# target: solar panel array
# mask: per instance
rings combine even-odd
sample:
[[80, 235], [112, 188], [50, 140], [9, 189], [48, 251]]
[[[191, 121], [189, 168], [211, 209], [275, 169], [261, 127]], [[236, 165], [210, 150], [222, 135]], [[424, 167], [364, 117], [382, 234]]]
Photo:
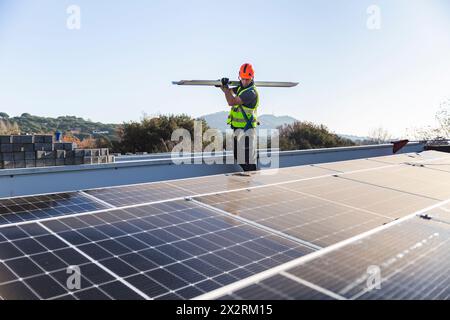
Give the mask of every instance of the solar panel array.
[[[432, 221], [425, 221], [417, 216], [405, 222], [391, 227], [385, 230], [318, 257], [305, 263], [299, 262], [298, 266], [282, 271], [272, 276], [226, 294], [222, 299], [239, 299], [252, 297], [254, 299], [295, 299], [306, 290], [306, 294], [312, 298], [325, 295], [330, 299], [391, 299], [402, 300], [425, 299], [450, 299], [450, 277], [448, 273], [450, 269], [450, 224]], [[379, 287], [374, 281], [379, 277]], [[304, 282], [310, 285], [305, 288]], [[271, 285], [276, 282], [276, 286]]]
[[[450, 172], [445, 171], [450, 155], [437, 152], [420, 153], [288, 168], [253, 173], [249, 175], [232, 174], [38, 196], [0, 199], [0, 299], [189, 299], [193, 298], [236, 299], [448, 299], [450, 292], [449, 264], [450, 210], [447, 201], [450, 195]], [[381, 289], [368, 290], [369, 267], [379, 270]], [[81, 288], [73, 288], [70, 284], [72, 271], [77, 267], [81, 275]]]
[[[80, 266], [83, 277], [82, 289], [74, 293], [85, 298], [117, 298], [116, 288], [124, 285], [116, 279], [123, 279], [135, 293], [128, 298], [190, 298], [311, 252], [311, 249], [207, 210], [187, 201], [177, 201], [168, 203], [106, 211], [98, 214], [64, 218], [20, 226], [12, 226], [0, 229], [0, 254], [2, 273], [0, 291], [3, 298], [16, 298], [23, 293], [32, 298], [55, 299], [75, 296], [66, 289], [66, 269], [70, 266]], [[101, 269], [98, 265], [105, 267], [109, 272]]]
[[89, 212], [104, 209], [108, 207], [100, 203], [89, 198], [78, 192], [73, 192], [71, 193], [65, 193], [15, 198], [0, 199], [0, 225], [9, 224], [33, 220], [36, 220], [59, 216], [67, 215], [77, 213]]

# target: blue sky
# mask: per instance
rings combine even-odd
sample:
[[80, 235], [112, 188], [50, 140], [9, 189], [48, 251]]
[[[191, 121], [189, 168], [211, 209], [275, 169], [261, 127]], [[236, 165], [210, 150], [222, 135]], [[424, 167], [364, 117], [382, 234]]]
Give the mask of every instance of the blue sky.
[[[406, 129], [432, 123], [440, 103], [450, 97], [450, 3], [446, 0], [395, 0], [377, 1], [353, 0], [331, 1], [327, 0], [303, 1], [156, 1], [134, 0], [124, 1], [79, 0], [0, 0], [0, 110], [14, 116], [26, 112], [38, 115], [53, 116], [69, 114], [106, 122], [119, 122], [139, 119], [144, 112], [150, 115], [161, 113], [186, 113], [197, 116], [228, 109], [220, 90], [212, 88], [175, 87], [169, 82], [182, 79], [217, 79], [223, 76], [234, 77], [243, 62], [253, 62], [258, 80], [300, 81], [302, 85], [293, 89], [260, 89], [261, 99], [260, 113], [294, 116], [298, 119], [322, 123], [338, 133], [366, 135], [370, 129], [381, 126], [398, 136], [404, 136]], [[67, 7], [73, 4], [81, 7], [81, 30], [66, 29]], [[373, 3], [381, 9], [381, 30], [370, 30], [366, 27], [367, 9]]]

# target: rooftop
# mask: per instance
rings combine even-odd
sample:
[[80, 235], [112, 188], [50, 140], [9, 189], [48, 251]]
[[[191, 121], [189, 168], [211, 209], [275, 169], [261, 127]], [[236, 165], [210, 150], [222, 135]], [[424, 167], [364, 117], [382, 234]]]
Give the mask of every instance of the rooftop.
[[[259, 171], [248, 176], [233, 172], [205, 176], [96, 188], [77, 188], [79, 181], [70, 187], [74, 190], [7, 197], [0, 200], [0, 298], [5, 299], [449, 299], [450, 280], [446, 275], [450, 267], [450, 154], [436, 151], [426, 151], [341, 161], [334, 161]], [[34, 177], [53, 174], [34, 170], [10, 174], [9, 179]], [[80, 287], [70, 287], [68, 270], [79, 268], [81, 279]], [[131, 166], [133, 160], [122, 163]], [[103, 164], [107, 167], [121, 164]]]

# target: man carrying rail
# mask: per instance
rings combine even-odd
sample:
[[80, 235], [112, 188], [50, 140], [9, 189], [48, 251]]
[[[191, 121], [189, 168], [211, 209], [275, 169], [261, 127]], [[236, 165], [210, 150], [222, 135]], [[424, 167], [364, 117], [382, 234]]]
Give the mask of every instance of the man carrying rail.
[[259, 105], [259, 95], [254, 82], [254, 70], [252, 64], [246, 63], [241, 66], [239, 74], [240, 85], [233, 88], [229, 88], [229, 78], [221, 78], [221, 88], [225, 95], [228, 104], [231, 108], [227, 121], [233, 130], [233, 148], [234, 158], [244, 171], [256, 171], [257, 167], [257, 137], [256, 128], [258, 124], [257, 117], [257, 109]]

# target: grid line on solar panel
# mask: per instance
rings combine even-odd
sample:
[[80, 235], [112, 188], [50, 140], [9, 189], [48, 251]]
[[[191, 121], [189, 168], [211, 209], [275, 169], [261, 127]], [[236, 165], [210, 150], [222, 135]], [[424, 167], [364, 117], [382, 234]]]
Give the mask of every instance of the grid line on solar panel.
[[[416, 216], [424, 214], [438, 208], [449, 206], [450, 199], [441, 202], [422, 209], [402, 218], [396, 220], [388, 224], [370, 230], [320, 250], [265, 271], [216, 290], [211, 291], [203, 295], [198, 296], [193, 299], [197, 300], [216, 299], [224, 296], [228, 296], [232, 293], [281, 273], [302, 266], [333, 254], [338, 251], [346, 253], [345, 248], [348, 246], [361, 244], [366, 239], [377, 236], [385, 231], [389, 231], [402, 224], [405, 224], [414, 219], [420, 219]], [[329, 290], [338, 294], [338, 292], [332, 288], [327, 287], [326, 280], [324, 285], [299, 276], [300, 278]], [[450, 230], [450, 226], [443, 224], [447, 229], [445, 230]], [[329, 275], [335, 274], [332, 270]], [[450, 231], [447, 235], [450, 239]], [[377, 248], [377, 244], [375, 244], [374, 248]], [[325, 265], [330, 266], [327, 262]], [[414, 233], [409, 234], [414, 236]]]
[[416, 163], [422, 163], [428, 161], [432, 162], [437, 161], [444, 159], [449, 159], [448, 154], [441, 152], [427, 151], [419, 153], [414, 153], [400, 154], [393, 156], [384, 156], [380, 157], [368, 158], [368, 160], [380, 163], [389, 164], [395, 164]]
[[[235, 189], [242, 190], [274, 185], [286, 183], [292, 181], [301, 181], [311, 179], [316, 179], [332, 175], [332, 169], [325, 169], [314, 166], [300, 166], [300, 167], [277, 169], [270, 170], [266, 172], [258, 172], [254, 173], [249, 177], [240, 177], [236, 175], [219, 175], [208, 177], [191, 178], [162, 182], [132, 185], [119, 187], [86, 190], [85, 192], [111, 205], [118, 207], [139, 203], [150, 203], [157, 200], [180, 200], [188, 196], [199, 195], [203, 192], [207, 192], [207, 194], [214, 192], [228, 192]], [[365, 165], [361, 169], [345, 172], [343, 174], [376, 170], [386, 168], [383, 166], [372, 167]], [[273, 171], [279, 173], [273, 177], [269, 173]], [[389, 166], [396, 166], [396, 164]]]
[[394, 219], [370, 214], [355, 208], [349, 208], [343, 205], [331, 204], [307, 195], [301, 195], [296, 192], [279, 187], [263, 188], [242, 193], [220, 194], [213, 196], [193, 198], [196, 200], [210, 206], [272, 229], [305, 242], [321, 247], [325, 247], [331, 244], [350, 237], [389, 222]]
[[341, 206], [343, 206], [353, 210], [357, 210], [360, 211], [386, 219], [392, 220], [392, 217], [385, 215], [369, 210], [363, 208], [357, 207], [344, 203], [327, 199], [323, 197], [317, 196], [313, 194], [307, 192], [303, 192], [298, 190], [294, 190], [291, 188], [284, 186], [280, 186], [280, 188], [282, 188], [288, 191], [291, 191], [301, 195], [303, 195], [317, 199], [322, 201], [327, 202]]
[[224, 215], [230, 216], [234, 219], [241, 221], [246, 224], [248, 224], [267, 231], [292, 241], [297, 242], [310, 248], [316, 250], [322, 249], [322, 247], [301, 239], [292, 236], [281, 231], [275, 229], [256, 222], [233, 214], [218, 208], [209, 205], [193, 199], [191, 201], [201, 206]]
[[450, 156], [446, 161], [439, 163], [432, 163], [426, 162], [421, 164], [421, 166], [430, 170], [433, 170], [445, 172], [450, 172]]
[[334, 171], [338, 173], [343, 173], [348, 171], [366, 169], [381, 167], [387, 164], [373, 161], [369, 161], [369, 159], [353, 159], [355, 160], [340, 161], [325, 163], [315, 164], [312, 166], [316, 167]]
[[359, 182], [376, 187], [387, 189], [392, 191], [396, 191], [405, 193], [413, 196], [420, 197], [425, 197], [431, 200], [438, 201], [442, 200], [442, 199], [431, 197], [420, 193], [403, 190], [401, 188], [391, 187], [384, 185], [373, 183], [368, 182], [364, 180], [362, 180], [346, 177], [340, 177], [340, 178], [349, 180], [350, 181]]
[[[237, 190], [255, 189], [268, 186], [274, 186], [290, 182], [303, 181], [331, 176], [335, 174], [333, 170], [319, 168], [310, 165], [291, 168], [275, 169], [283, 173], [275, 175], [270, 175], [269, 172], [276, 172], [274, 168], [268, 172], [262, 171], [249, 174], [251, 176], [245, 176], [233, 174], [207, 177], [200, 177], [196, 179], [182, 179], [155, 183], [141, 184], [118, 187], [85, 190], [83, 191], [114, 206], [119, 207], [140, 203], [145, 203], [149, 204], [155, 201], [176, 200], [181, 200], [187, 197], [213, 194], [216, 193], [225, 193]], [[363, 172], [373, 170], [377, 170], [397, 165], [389, 165], [380, 167], [356, 170], [350, 172]], [[318, 173], [317, 170], [323, 170]]]
[[[167, 200], [162, 200], [161, 202], [173, 200], [171, 199]], [[291, 181], [286, 182], [289, 183], [291, 183]], [[192, 180], [194, 179], [189, 179]], [[307, 178], [307, 180], [308, 180], [308, 179]], [[19, 199], [20, 199], [20, 198], [19, 197]], [[151, 203], [151, 202], [150, 201], [150, 203]], [[1, 226], [1, 225], [0, 224], [0, 226]]]
[[172, 184], [184, 189], [193, 191], [196, 195], [204, 193], [219, 192], [226, 190], [241, 189], [271, 185], [288, 181], [309, 178], [317, 177], [333, 173], [333, 171], [328, 169], [319, 168], [313, 165], [265, 170], [253, 172], [229, 174], [217, 177], [212, 180], [197, 180], [193, 179], [189, 180], [176, 180], [169, 182]]
[[49, 233], [63, 242], [70, 248], [77, 252], [87, 259], [92, 263], [99, 267], [106, 272], [119, 281], [119, 282], [127, 287], [138, 295], [145, 299], [151, 299], [147, 295], [131, 284], [125, 281], [112, 270], [99, 263], [89, 255], [75, 246], [71, 243], [59, 235], [55, 233], [49, 228], [39, 222], [37, 224], [49, 232]]
[[345, 176], [338, 175], [344, 179], [353, 180], [377, 186], [402, 192], [429, 198], [433, 200], [441, 201], [450, 197], [450, 173], [439, 172], [420, 167], [404, 165], [399, 167], [387, 169], [383, 171], [384, 175], [379, 175], [368, 172], [353, 173]]
[[276, 300], [332, 300], [333, 298], [304, 285], [290, 279], [280, 274], [256, 283], [230, 294], [230, 295], [219, 298], [219, 300]]
[[[242, 266], [236, 265], [229, 271], [233, 276], [233, 272], [237, 272], [236, 276], [237, 275], [238, 275], [244, 271], [247, 266], [247, 265]], [[209, 232], [206, 234], [211, 234], [220, 241], [224, 241], [225, 240], [229, 242], [231, 240], [225, 238], [221, 240], [219, 234], [216, 232]], [[242, 246], [242, 244], [250, 243], [256, 239], [249, 238], [245, 238], [241, 236], [241, 237], [242, 242], [238, 245]], [[219, 250], [219, 251], [223, 250], [219, 247], [212, 251], [198, 256], [199, 257], [204, 257], [209, 255]], [[222, 260], [222, 267], [225, 262], [224, 260], [219, 257], [210, 256], [212, 257], [209, 257], [213, 259], [212, 261], [219, 259], [219, 261]], [[251, 250], [244, 250], [245, 254], [251, 254]], [[240, 256], [239, 259], [242, 259], [240, 260], [247, 258], [244, 256]], [[259, 254], [260, 258], [264, 258], [260, 261], [262, 261], [267, 258], [265, 258]], [[237, 235], [238, 237], [238, 234], [234, 234], [233, 236], [235, 239]], [[267, 252], [267, 247], [263, 250]], [[230, 230], [227, 230], [227, 232], [231, 232], [231, 228]], [[193, 238], [198, 238], [198, 236], [194, 236]], [[148, 270], [140, 270], [143, 271], [148, 272]], [[248, 272], [244, 272], [244, 274], [248, 274]], [[166, 240], [166, 244], [171, 244], [167, 242]], [[243, 251], [241, 250], [245, 248], [240, 248], [242, 249], [238, 251]], [[274, 261], [278, 264], [280, 262]], [[140, 253], [140, 250], [136, 252]], [[277, 254], [273, 257], [275, 257], [279, 254]], [[231, 280], [236, 280], [234, 279], [228, 279]], [[158, 248], [157, 246], [153, 248]], [[258, 254], [255, 256], [258, 257]], [[258, 246], [258, 244], [255, 245]], [[274, 263], [271, 264], [274, 265]], [[139, 248], [134, 248], [137, 249]]]
[[[434, 298], [438, 298], [440, 291], [434, 297], [428, 294], [440, 286], [440, 290], [450, 290], [450, 278], [443, 282], [441, 276], [446, 275], [449, 267], [450, 255], [447, 249], [450, 244], [450, 226], [423, 220], [416, 218], [391, 228], [344, 249], [334, 252], [315, 260], [287, 271], [292, 274], [327, 288], [345, 296], [350, 299], [362, 298], [367, 299], [379, 298], [386, 299], [399, 299]], [[381, 282], [379, 290], [373, 290], [367, 285], [367, 281], [371, 274], [367, 271], [370, 266], [376, 266], [380, 269]]]
[[84, 191], [80, 191], [78, 192], [88, 198], [92, 199], [94, 201], [103, 205], [108, 208], [115, 208], [117, 207], [113, 205], [94, 196], [89, 194]]
[[[146, 206], [151, 204], [154, 205], [161, 204], [178, 201], [182, 200], [186, 200], [188, 198], [183, 197], [181, 198], [177, 198], [157, 201], [153, 201], [146, 203], [141, 203], [123, 206], [121, 207], [112, 207], [114, 208], [109, 207], [93, 211], [89, 211], [81, 213], [76, 213], [60, 216], [54, 216], [47, 218], [43, 218], [39, 219], [40, 222], [53, 221], [67, 216], [74, 217], [85, 217], [87, 220], [91, 215], [91, 217], [96, 214], [107, 212], [113, 209], [122, 209], [137, 208]], [[12, 226], [17, 226], [29, 224], [36, 222], [33, 220], [26, 221], [16, 222], [6, 225], [4, 224], [0, 224], [0, 229], [5, 227]]]
[[[67, 248], [62, 245], [61, 247], [56, 249], [52, 248], [45, 250], [43, 246], [39, 244], [40, 250], [37, 251], [36, 245], [34, 246], [35, 252], [26, 251], [34, 247], [30, 245], [30, 241], [35, 241], [35, 244], [42, 243], [48, 243], [48, 239], [44, 240], [39, 237], [43, 235], [36, 237], [28, 235], [18, 227], [10, 228], [9, 235], [16, 234], [12, 239], [4, 242], [0, 242], [0, 246], [3, 249], [1, 253], [2, 257], [0, 264], [1, 274], [0, 283], [0, 292], [4, 291], [4, 287], [13, 284], [17, 285], [18, 281], [13, 278], [8, 281], [4, 281], [6, 275], [5, 268], [9, 263], [17, 269], [21, 270], [20, 278], [19, 282], [24, 281], [26, 288], [28, 282], [34, 283], [38, 277], [45, 277], [54, 279], [51, 275], [54, 273], [61, 273], [65, 272], [68, 265], [64, 263], [61, 259], [68, 259], [73, 262], [73, 257], [67, 256]], [[39, 274], [39, 270], [35, 267], [39, 264], [41, 271], [50, 272], [50, 278], [47, 274]], [[84, 268], [89, 266], [84, 263], [79, 264], [79, 265], [83, 271], [82, 274], [86, 274]], [[5, 254], [14, 254], [10, 251], [15, 248], [16, 257], [13, 256], [5, 257]], [[34, 293], [37, 298], [51, 298], [48, 296], [44, 296]], [[21, 241], [27, 241], [27, 247], [18, 244]], [[96, 277], [99, 277], [99, 268], [95, 271]], [[101, 284], [104, 284], [110, 283], [118, 280], [111, 280]], [[85, 289], [93, 289], [94, 285], [92, 284]], [[57, 239], [52, 239], [53, 246], [54, 246]], [[5, 251], [5, 244], [9, 245], [8, 250]], [[60, 267], [65, 267], [63, 268], [54, 267], [56, 263]], [[59, 291], [61, 292], [61, 286], [57, 285]], [[66, 253], [61, 257], [60, 255], [63, 251]], [[20, 232], [22, 237], [16, 235]], [[38, 270], [38, 274], [35, 274], [36, 269]], [[51, 284], [47, 281], [46, 286]], [[2, 231], [6, 231], [9, 229], [5, 229]], [[17, 279], [18, 279], [17, 274], [15, 274]], [[12, 270], [10, 266], [8, 269]], [[35, 270], [29, 270], [34, 268]], [[38, 288], [41, 290], [44, 288]]]
[[[180, 200], [189, 196], [196, 196], [222, 192], [229, 192], [235, 190], [239, 190], [252, 189], [267, 186], [273, 186], [290, 182], [302, 181], [312, 179], [318, 179], [333, 175], [335, 171], [329, 168], [321, 168], [314, 165], [289, 168], [274, 169], [263, 172], [250, 173], [250, 177], [241, 177], [235, 174], [183, 179], [156, 183], [141, 184], [118, 187], [86, 190], [86, 192], [95, 196], [117, 207], [120, 207], [128, 204], [143, 203], [151, 203], [153, 199]], [[386, 168], [399, 166], [405, 161], [399, 161], [391, 165], [371, 167], [370, 165], [359, 165], [359, 170], [346, 171], [341, 174], [346, 174], [378, 170]], [[272, 171], [279, 174], [271, 176]], [[432, 159], [428, 161], [433, 161], [438, 159]], [[352, 160], [357, 162], [362, 160]]]
[[188, 196], [194, 193], [181, 189], [177, 188], [164, 182], [158, 183], [146, 184], [112, 188], [85, 190], [84, 192], [110, 204], [117, 207], [140, 203], [149, 203], [155, 201], [178, 199]]
[[[113, 298], [100, 287], [118, 281], [76, 252], [68, 247], [37, 224], [20, 227], [11, 227], [1, 230], [8, 235], [0, 243], [1, 250], [0, 255], [0, 293], [4, 299], [51, 299], [59, 296], [74, 295], [67, 287], [67, 268], [72, 265], [77, 265], [81, 270], [83, 288], [79, 291], [89, 290], [106, 298]], [[100, 286], [96, 286], [94, 282]]]
[[281, 188], [320, 199], [323, 201], [355, 208], [368, 213], [391, 219], [395, 219], [408, 214], [412, 211], [428, 206], [437, 202], [426, 197], [410, 195], [401, 191], [391, 190], [381, 187], [374, 186], [353, 180], [345, 179], [338, 177], [324, 178], [319, 181], [315, 181], [294, 183], [290, 183], [280, 186]]
[[[126, 282], [141, 287], [155, 298], [186, 298], [198, 295], [295, 258], [312, 251], [306, 248], [222, 216], [197, 207], [186, 201], [181, 203], [164, 203], [145, 208], [138, 207], [127, 210], [112, 210], [99, 213], [91, 216], [67, 217], [42, 223], [52, 232], [119, 276], [124, 278]], [[0, 235], [10, 237], [16, 241], [29, 240], [29, 235], [16, 231], [33, 227], [31, 224], [0, 229]], [[85, 295], [92, 294], [105, 296], [103, 292], [90, 287], [83, 288]], [[82, 293], [76, 292], [71, 294], [66, 293], [49, 298], [78, 298]], [[72, 249], [66, 246], [65, 249], [52, 248], [56, 254], [61, 255], [60, 250]], [[0, 288], [0, 295], [6, 289], [4, 284]], [[108, 291], [109, 297], [113, 297], [113, 292]], [[31, 259], [37, 255], [30, 252]], [[106, 286], [105, 282], [98, 287]]]
[[72, 192], [70, 193], [63, 193], [7, 199], [0, 200], [0, 225], [9, 224], [14, 224], [20, 222], [36, 220], [52, 217], [56, 217], [78, 213], [83, 213], [103, 209], [107, 207], [86, 197], [78, 192]]
[[280, 276], [281, 275], [296, 282], [297, 282], [297, 284], [305, 286], [310, 288], [330, 298], [338, 300], [347, 300], [346, 298], [341, 295], [338, 294], [319, 286], [313, 283], [307, 281], [287, 272], [280, 272]]

